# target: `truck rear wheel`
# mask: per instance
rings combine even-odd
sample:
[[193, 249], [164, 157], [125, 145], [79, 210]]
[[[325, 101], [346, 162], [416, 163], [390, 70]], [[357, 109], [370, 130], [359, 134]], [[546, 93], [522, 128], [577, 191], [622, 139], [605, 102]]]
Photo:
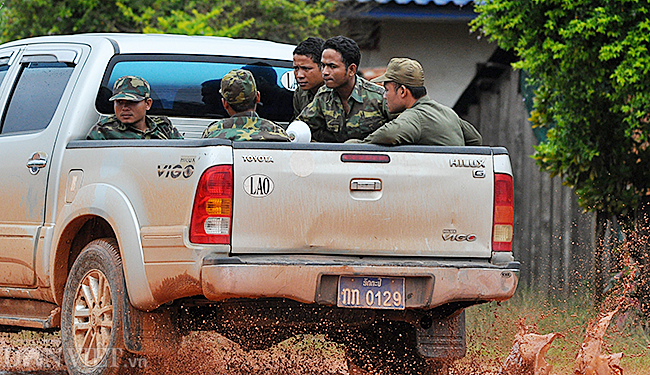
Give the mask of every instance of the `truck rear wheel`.
[[72, 266], [64, 291], [61, 319], [61, 333], [64, 358], [70, 374], [77, 375], [100, 375], [123, 374], [128, 367], [126, 359], [130, 355], [124, 348], [122, 319], [127, 301], [125, 297], [125, 285], [121, 261], [116, 241], [112, 239], [98, 239], [88, 244], [82, 251]]

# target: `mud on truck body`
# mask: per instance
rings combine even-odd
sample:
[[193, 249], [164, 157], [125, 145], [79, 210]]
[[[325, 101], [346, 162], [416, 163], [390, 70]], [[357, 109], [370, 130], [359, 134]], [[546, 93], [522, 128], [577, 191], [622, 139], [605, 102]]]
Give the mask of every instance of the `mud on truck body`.
[[[292, 46], [263, 41], [163, 35], [90, 34], [26, 39], [0, 46], [0, 279], [0, 325], [61, 330], [64, 358], [70, 374], [123, 374], [127, 356], [145, 356], [161, 347], [172, 347], [188, 330], [213, 329], [249, 349], [265, 348], [299, 333], [324, 333], [332, 340], [344, 342], [349, 360], [369, 369], [386, 367], [397, 373], [445, 373], [449, 361], [465, 355], [464, 309], [475, 304], [509, 299], [515, 292], [519, 265], [512, 256], [513, 186], [509, 155], [503, 147], [382, 146], [314, 143], [236, 142], [199, 138], [208, 123], [226, 116], [218, 95], [220, 78], [234, 67], [252, 70], [261, 92], [260, 116], [286, 125], [292, 114], [291, 99], [295, 85], [292, 69]], [[185, 140], [84, 140], [91, 125], [112, 113], [111, 88], [117, 77], [139, 74], [150, 82], [154, 103], [149, 115], [168, 115]]]

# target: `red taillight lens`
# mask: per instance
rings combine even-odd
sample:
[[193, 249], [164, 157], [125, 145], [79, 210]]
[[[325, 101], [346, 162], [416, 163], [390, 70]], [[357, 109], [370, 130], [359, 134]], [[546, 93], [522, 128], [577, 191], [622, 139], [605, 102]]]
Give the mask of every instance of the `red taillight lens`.
[[212, 244], [229, 244], [232, 218], [233, 174], [231, 165], [218, 165], [210, 168], [204, 172], [200, 179], [198, 184], [191, 218], [189, 239], [191, 243]]
[[495, 174], [494, 191], [493, 236], [492, 251], [512, 252], [513, 227], [514, 221], [514, 193], [513, 180], [512, 176], [505, 174]]

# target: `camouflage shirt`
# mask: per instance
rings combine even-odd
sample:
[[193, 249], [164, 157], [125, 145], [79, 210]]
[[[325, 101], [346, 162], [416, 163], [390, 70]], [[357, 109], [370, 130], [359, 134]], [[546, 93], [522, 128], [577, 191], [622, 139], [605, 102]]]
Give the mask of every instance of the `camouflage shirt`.
[[297, 118], [304, 108], [314, 99], [315, 95], [311, 90], [302, 90], [299, 86], [293, 94], [293, 104], [294, 112], [293, 119]]
[[121, 122], [113, 115], [101, 120], [91, 128], [86, 138], [90, 140], [123, 139], [184, 139], [168, 118], [163, 116], [146, 116], [145, 120], [148, 129], [144, 132], [136, 128]]
[[310, 126], [313, 140], [319, 142], [344, 142], [349, 139], [363, 139], [386, 122], [395, 117], [390, 115], [383, 96], [384, 91], [383, 87], [374, 84], [361, 77], [357, 76], [354, 88], [348, 100], [350, 111], [346, 114], [338, 93], [333, 89], [324, 86], [320, 88], [314, 99], [301, 113], [297, 118]]
[[233, 141], [290, 141], [291, 139], [283, 129], [271, 121], [260, 118], [255, 111], [246, 111], [248, 112], [237, 113], [229, 118], [218, 120], [210, 124], [203, 132], [202, 138], [218, 138], [229, 139]]

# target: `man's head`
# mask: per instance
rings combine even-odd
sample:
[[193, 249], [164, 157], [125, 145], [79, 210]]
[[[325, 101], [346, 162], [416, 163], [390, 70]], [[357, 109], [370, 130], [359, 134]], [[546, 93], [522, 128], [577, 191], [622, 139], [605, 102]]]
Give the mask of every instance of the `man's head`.
[[324, 43], [321, 61], [323, 78], [327, 87], [332, 88], [337, 88], [346, 85], [354, 84], [356, 72], [359, 65], [361, 56], [359, 47], [354, 40], [343, 36], [338, 36], [329, 39]]
[[392, 58], [389, 63], [384, 74], [372, 80], [372, 82], [379, 83], [383, 83], [386, 90], [384, 97], [391, 113], [400, 112], [407, 108], [411, 107], [415, 101], [426, 94], [426, 89], [424, 86], [424, 72], [420, 63], [415, 60], [404, 58]]
[[[222, 79], [220, 92], [223, 97], [223, 105], [230, 114], [237, 113], [255, 109], [256, 105], [259, 101], [259, 93], [253, 75], [250, 71], [241, 69], [234, 69], [227, 73]], [[234, 112], [231, 112], [229, 108]]]
[[295, 78], [302, 90], [310, 90], [315, 91], [323, 85], [323, 78], [321, 72], [321, 57], [324, 40], [316, 37], [310, 37], [299, 43], [293, 52], [293, 65]]
[[145, 79], [135, 76], [125, 76], [116, 80], [113, 89], [113, 95], [108, 101], [113, 101], [115, 114], [118, 120], [124, 124], [131, 125], [142, 130], [146, 129], [145, 117], [153, 102], [150, 96], [151, 92], [149, 84]]

